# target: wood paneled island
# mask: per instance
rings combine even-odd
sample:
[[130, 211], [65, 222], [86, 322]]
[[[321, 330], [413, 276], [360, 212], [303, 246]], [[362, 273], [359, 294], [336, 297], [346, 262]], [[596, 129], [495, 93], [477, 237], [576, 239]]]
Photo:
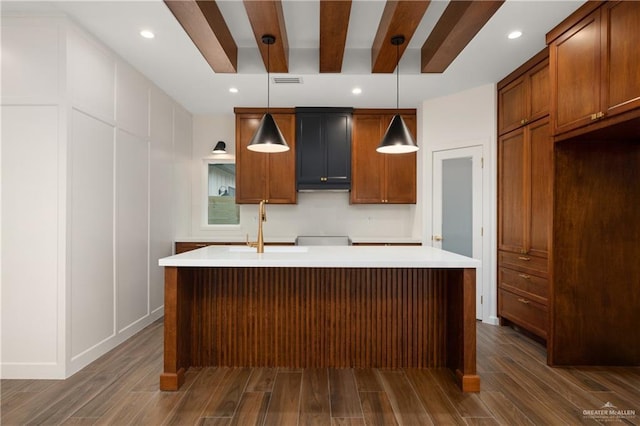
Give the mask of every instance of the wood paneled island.
[[461, 389], [468, 392], [479, 391], [480, 381], [476, 373], [475, 278], [479, 261], [429, 247], [266, 246], [264, 254], [257, 254], [254, 248], [239, 246], [210, 246], [162, 259], [158, 263], [165, 268], [164, 372], [160, 376], [160, 390], [177, 390], [182, 384], [185, 371], [192, 366], [227, 366], [305, 368], [428, 368], [447, 367], [452, 370]]

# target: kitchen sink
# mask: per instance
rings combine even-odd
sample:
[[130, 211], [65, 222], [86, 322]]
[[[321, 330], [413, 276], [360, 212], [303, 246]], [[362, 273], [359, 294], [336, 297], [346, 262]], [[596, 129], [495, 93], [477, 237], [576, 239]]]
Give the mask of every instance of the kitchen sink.
[[[304, 246], [264, 246], [264, 253], [303, 253], [308, 252], [308, 247]], [[254, 253], [258, 250], [256, 247], [242, 246], [232, 246], [228, 248], [230, 252], [243, 252]]]

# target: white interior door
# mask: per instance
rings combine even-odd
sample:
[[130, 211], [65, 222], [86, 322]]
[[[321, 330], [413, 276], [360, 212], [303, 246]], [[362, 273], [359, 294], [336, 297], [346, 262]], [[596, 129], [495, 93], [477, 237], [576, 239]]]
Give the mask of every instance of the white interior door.
[[[433, 198], [432, 203], [433, 209], [432, 240], [433, 246], [483, 261], [482, 202], [483, 198], [482, 171], [482, 146], [477, 146], [438, 151], [433, 151]], [[482, 301], [483, 287], [482, 272], [480, 268], [476, 275], [476, 318], [482, 319]]]

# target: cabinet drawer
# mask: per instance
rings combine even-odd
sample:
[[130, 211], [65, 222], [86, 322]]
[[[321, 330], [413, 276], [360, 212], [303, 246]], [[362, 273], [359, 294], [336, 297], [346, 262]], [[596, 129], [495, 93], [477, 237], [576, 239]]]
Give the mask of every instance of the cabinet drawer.
[[547, 307], [534, 301], [502, 289], [499, 291], [499, 315], [537, 335], [546, 339], [547, 335], [548, 319], [548, 314]]
[[522, 295], [529, 296], [537, 302], [544, 304], [546, 304], [548, 295], [548, 280], [544, 278], [539, 277], [515, 270], [503, 268], [499, 268], [499, 273], [498, 282], [500, 287], [516, 293], [522, 293]]
[[526, 273], [530, 273], [547, 278], [548, 262], [546, 258], [537, 257], [525, 254], [521, 254], [501, 251], [500, 250], [498, 260], [500, 267], [505, 267], [515, 269]]

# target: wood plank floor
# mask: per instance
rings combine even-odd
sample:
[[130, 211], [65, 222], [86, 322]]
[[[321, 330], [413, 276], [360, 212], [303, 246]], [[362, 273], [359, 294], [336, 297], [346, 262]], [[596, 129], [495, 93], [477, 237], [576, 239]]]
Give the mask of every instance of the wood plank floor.
[[[186, 375], [186, 382], [179, 392], [158, 392], [158, 379], [162, 366], [162, 321], [155, 323], [67, 380], [2, 380], [0, 391], [1, 425], [44, 424], [105, 425], [146, 425], [176, 424], [195, 425], [450, 425], [538, 425], [619, 423], [640, 425], [640, 367], [586, 368], [550, 368], [545, 365], [545, 348], [508, 328], [478, 324], [478, 369], [482, 382], [482, 391], [477, 394], [463, 394], [454, 386], [449, 370], [436, 369], [420, 370], [217, 368], [190, 369]], [[599, 417], [592, 410], [601, 410], [606, 403], [612, 404], [617, 415], [609, 414]]]

